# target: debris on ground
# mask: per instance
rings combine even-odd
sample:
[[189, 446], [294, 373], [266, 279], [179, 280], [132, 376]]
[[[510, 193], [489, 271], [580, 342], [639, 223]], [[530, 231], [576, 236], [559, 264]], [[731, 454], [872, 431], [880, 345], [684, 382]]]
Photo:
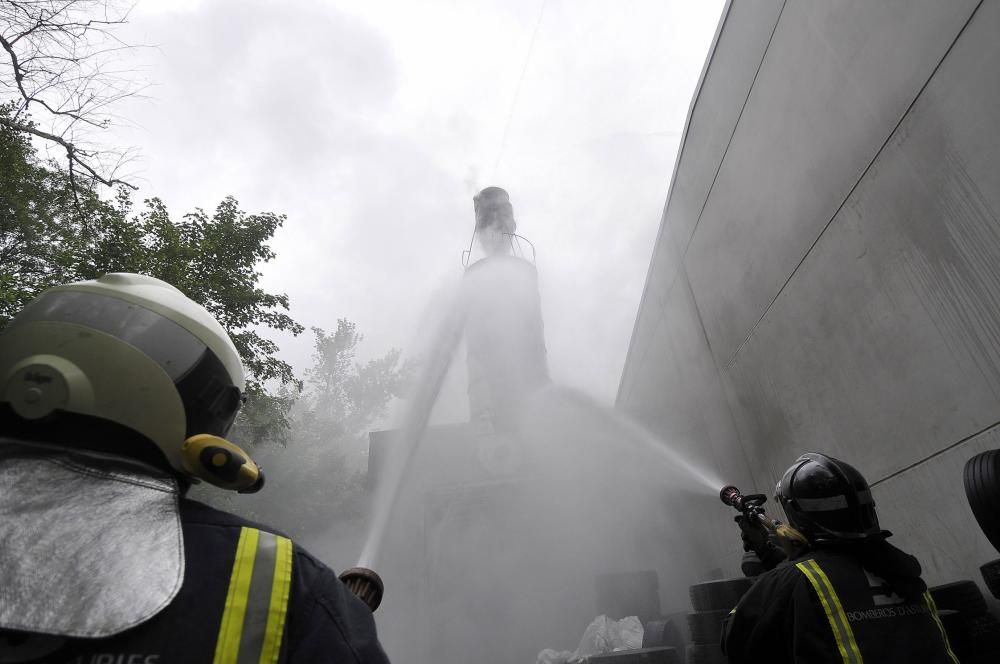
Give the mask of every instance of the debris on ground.
[[637, 617], [631, 616], [616, 620], [609, 619], [605, 614], [594, 619], [586, 629], [575, 652], [546, 649], [539, 653], [535, 664], [577, 664], [585, 661], [587, 657], [614, 652], [641, 648], [643, 639], [643, 626]]

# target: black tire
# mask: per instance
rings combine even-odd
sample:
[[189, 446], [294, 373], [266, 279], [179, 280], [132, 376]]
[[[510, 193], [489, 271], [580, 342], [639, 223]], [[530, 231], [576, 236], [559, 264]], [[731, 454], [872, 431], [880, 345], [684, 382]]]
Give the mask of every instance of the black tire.
[[721, 646], [717, 644], [694, 644], [687, 647], [687, 664], [727, 664], [727, 657], [722, 653]]
[[757, 554], [753, 551], [749, 551], [744, 554], [741, 561], [741, 570], [744, 576], [752, 578], [760, 575], [767, 571]]
[[938, 610], [938, 614], [943, 626], [950, 635], [953, 628], [955, 628], [964, 621], [963, 613], [961, 614], [957, 611], [949, 609]]
[[752, 584], [752, 579], [746, 578], [732, 578], [695, 584], [690, 587], [690, 595], [692, 607], [696, 612], [723, 610], [727, 612], [736, 606], [739, 600]]
[[985, 599], [976, 583], [969, 580], [964, 580], [933, 587], [929, 589], [936, 605], [939, 610], [956, 610], [965, 618], [982, 615], [988, 612]]
[[1000, 559], [985, 564], [980, 567], [985, 584], [995, 599], [1000, 599]]
[[990, 450], [976, 455], [967, 461], [963, 475], [965, 490], [971, 508], [983, 532], [995, 548], [1000, 552], [1000, 450]]
[[722, 624], [729, 611], [706, 611], [690, 613], [686, 616], [693, 644], [719, 644], [721, 639]]
[[644, 625], [642, 648], [665, 647], [673, 647], [682, 652], [686, 644], [683, 627], [675, 618], [667, 618], [662, 620], [650, 621]]
[[968, 649], [967, 643], [968, 637], [965, 631], [966, 620], [964, 616], [957, 611], [946, 609], [938, 612], [942, 625], [946, 632], [949, 644], [952, 650], [960, 659], [963, 664], [967, 664], [962, 656]]

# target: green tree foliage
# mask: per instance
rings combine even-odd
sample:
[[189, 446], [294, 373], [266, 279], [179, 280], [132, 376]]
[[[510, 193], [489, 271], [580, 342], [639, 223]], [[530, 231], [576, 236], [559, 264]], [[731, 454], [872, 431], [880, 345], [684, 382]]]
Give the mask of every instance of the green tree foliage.
[[[28, 136], [0, 125], [0, 239], [0, 326], [38, 292], [52, 284], [70, 279], [73, 274], [71, 257], [75, 243], [73, 229], [67, 222], [67, 212], [71, 209], [72, 197], [67, 190], [66, 181], [61, 172], [46, 168], [37, 162]], [[0, 115], [10, 114], [10, 105], [0, 107]]]
[[[297, 536], [316, 537], [335, 522], [361, 518], [365, 512], [365, 474], [368, 431], [384, 417], [389, 403], [401, 394], [412, 373], [411, 363], [401, 361], [399, 350], [392, 349], [380, 357], [361, 363], [355, 361], [357, 349], [363, 338], [352, 322], [341, 318], [334, 333], [314, 328], [314, 354], [304, 382], [304, 390], [291, 409], [291, 425], [286, 444], [274, 439], [255, 450], [255, 459], [264, 467], [267, 489], [258, 496], [222, 496], [210, 491], [199, 492], [200, 497], [221, 504], [224, 508], [267, 523], [272, 523]], [[233, 433], [236, 440], [245, 433], [244, 423]], [[279, 494], [283, 497], [279, 503], [271, 497]]]
[[315, 338], [314, 344], [313, 365], [306, 373], [307, 390], [302, 399], [301, 421], [303, 428], [312, 434], [343, 439], [366, 435], [372, 422], [383, 415], [390, 400], [398, 394], [409, 371], [409, 365], [400, 365], [400, 352], [394, 348], [383, 356], [369, 361], [363, 365], [355, 362], [356, 349], [363, 339], [355, 324], [345, 319], [339, 319], [336, 331], [332, 335], [317, 327], [312, 328]]
[[230, 333], [247, 369], [250, 404], [246, 417], [256, 422], [256, 440], [288, 428], [285, 417], [292, 401], [288, 389], [283, 392], [265, 386], [299, 387], [290, 365], [274, 356], [279, 347], [259, 332], [264, 328], [296, 335], [305, 329], [288, 315], [288, 296], [266, 292], [259, 285], [259, 267], [276, 256], [267, 243], [286, 218], [272, 213], [246, 214], [232, 196], [224, 199], [211, 215], [200, 209], [174, 221], [161, 199], [147, 199], [142, 210], [134, 214], [129, 193], [121, 188], [113, 201], [103, 200], [94, 189], [81, 186], [78, 181], [75, 193], [66, 174], [54, 164], [41, 163], [26, 135], [0, 124], [0, 328], [34, 296], [53, 285], [119, 271], [142, 273], [164, 279], [207, 308]]
[[89, 231], [89, 241], [79, 251], [80, 274], [84, 278], [93, 278], [109, 271], [135, 272], [154, 276], [170, 283], [201, 304], [229, 331], [249, 373], [259, 384], [273, 379], [285, 384], [295, 382], [291, 367], [273, 356], [278, 349], [275, 343], [262, 337], [256, 330], [262, 327], [299, 334], [305, 329], [286, 314], [289, 305], [287, 295], [267, 293], [257, 285], [261, 274], [256, 267], [276, 257], [267, 243], [286, 217], [269, 213], [249, 215], [242, 211], [234, 198], [226, 197], [211, 216], [199, 209], [177, 221], [172, 220], [163, 202], [156, 198], [145, 201], [145, 209], [130, 219], [124, 213]]

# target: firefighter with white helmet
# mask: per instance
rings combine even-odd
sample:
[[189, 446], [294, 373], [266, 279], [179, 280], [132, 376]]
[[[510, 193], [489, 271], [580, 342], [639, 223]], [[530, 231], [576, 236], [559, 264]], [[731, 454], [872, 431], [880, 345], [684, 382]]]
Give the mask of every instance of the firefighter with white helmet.
[[225, 438], [243, 401], [244, 375], [238, 352], [223, 328], [205, 309], [162, 280], [135, 274], [108, 274], [99, 279], [58, 286], [33, 299], [0, 333], [0, 542], [0, 662], [229, 662], [386, 662], [369, 609], [346, 589], [333, 572], [281, 534], [185, 498], [189, 484], [203, 481], [229, 491], [252, 492], [263, 488], [264, 474], [245, 451]]

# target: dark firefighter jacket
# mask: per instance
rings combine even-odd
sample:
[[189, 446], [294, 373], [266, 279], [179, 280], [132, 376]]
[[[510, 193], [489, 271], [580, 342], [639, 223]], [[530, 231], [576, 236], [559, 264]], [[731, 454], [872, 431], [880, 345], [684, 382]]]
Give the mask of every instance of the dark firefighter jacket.
[[925, 589], [904, 600], [882, 579], [865, 570], [855, 557], [837, 551], [816, 549], [761, 575], [727, 618], [723, 629], [722, 646], [732, 664], [828, 664], [894, 663], [957, 664], [930, 594]]
[[344, 586], [331, 570], [287, 539], [234, 516], [184, 498], [179, 502], [185, 549], [185, 574], [182, 588], [169, 606], [146, 623], [108, 639], [73, 639], [54, 654], [38, 661], [71, 664], [226, 664], [293, 662], [311, 663], [385, 664], [389, 663], [377, 639], [373, 617], [369, 609]]

